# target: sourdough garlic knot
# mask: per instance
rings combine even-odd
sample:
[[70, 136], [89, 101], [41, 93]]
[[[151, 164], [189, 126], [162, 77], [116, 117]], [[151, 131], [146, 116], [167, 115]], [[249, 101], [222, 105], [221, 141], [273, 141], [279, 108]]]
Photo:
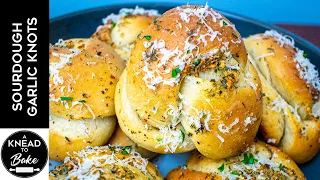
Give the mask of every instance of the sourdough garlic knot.
[[254, 139], [259, 127], [262, 108], [260, 96], [260, 81], [257, 73], [253, 66], [247, 61], [247, 53], [241, 37], [233, 24], [219, 13], [206, 6], [198, 6], [186, 5], [169, 10], [160, 17], [139, 35], [126, 68], [118, 83], [115, 98], [117, 115], [120, 127], [126, 135], [136, 143], [149, 150], [160, 153], [176, 153], [189, 151], [196, 148], [205, 156], [216, 159], [228, 157], [234, 155], [248, 147]]
[[320, 100], [319, 96], [320, 88], [320, 83], [319, 74], [314, 65], [310, 63], [306, 53], [295, 46], [293, 39], [288, 36], [284, 36], [273, 30], [269, 30], [262, 34], [258, 34], [248, 37], [245, 41], [246, 46], [249, 53], [249, 58], [258, 71], [262, 84], [263, 100], [263, 109], [262, 120], [260, 129], [266, 142], [277, 146], [290, 156], [296, 163], [303, 163], [308, 161], [314, 157], [318, 152], [320, 148]]

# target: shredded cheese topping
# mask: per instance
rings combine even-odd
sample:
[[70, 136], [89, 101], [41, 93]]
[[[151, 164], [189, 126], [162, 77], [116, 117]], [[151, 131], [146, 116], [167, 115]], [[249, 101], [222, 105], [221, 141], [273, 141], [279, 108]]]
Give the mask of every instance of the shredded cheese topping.
[[313, 115], [315, 117], [320, 117], [320, 102], [319, 101], [313, 105], [312, 110], [312, 114], [310, 115]]
[[[99, 179], [101, 175], [108, 172], [104, 172], [104, 166], [109, 165], [118, 165], [123, 167], [128, 166], [133, 166], [140, 170], [145, 174], [148, 174], [147, 169], [148, 161], [140, 156], [141, 155], [133, 150], [125, 150], [129, 154], [123, 158], [118, 158], [114, 153], [121, 153], [122, 151], [121, 147], [105, 146], [99, 147], [88, 147], [84, 150], [78, 152], [74, 152], [73, 155], [70, 155], [65, 158], [64, 163], [71, 166], [71, 168], [68, 172], [68, 175], [66, 179], [75, 178], [75, 177], [80, 180], [93, 179]], [[112, 155], [108, 153], [110, 148], [114, 149], [113, 150]]]
[[271, 107], [273, 108], [271, 109], [277, 112], [284, 111], [282, 112], [286, 115], [288, 115], [288, 108], [290, 112], [296, 117], [297, 121], [301, 121], [301, 119], [298, 113], [298, 105], [295, 105], [295, 107], [293, 107], [289, 104], [279, 95], [278, 96], [278, 97], [269, 104], [274, 107]]
[[291, 47], [296, 50], [296, 53], [294, 58], [294, 62], [296, 62], [296, 68], [299, 72], [300, 78], [305, 80], [308, 84], [312, 85], [317, 91], [320, 91], [320, 80], [318, 71], [316, 70], [314, 65], [311, 63], [309, 59], [303, 56], [304, 55], [304, 51], [299, 49], [300, 48], [295, 47], [295, 43], [292, 37], [285, 35], [283, 35], [274, 30], [269, 30], [264, 33], [264, 36], [268, 37], [272, 37], [279, 43], [282, 48], [283, 45], [287, 45]]
[[156, 16], [160, 16], [160, 13], [159, 15], [158, 10], [151, 9], [147, 10], [141, 7], [137, 6], [136, 5], [135, 9], [124, 8], [120, 9], [118, 14], [115, 14], [113, 13], [107, 16], [106, 18], [102, 19], [103, 24], [106, 24], [110, 19], [113, 22], [117, 22], [120, 18], [125, 16], [129, 14], [136, 15], [141, 15]]
[[239, 118], [235, 118], [234, 122], [233, 122], [228, 126], [227, 126], [223, 123], [219, 124], [218, 127], [219, 131], [225, 134], [225, 133], [229, 133], [233, 126], [234, 126], [239, 122]]
[[180, 144], [181, 147], [185, 147], [187, 144], [186, 142], [182, 142], [183, 140], [183, 136], [181, 132], [177, 129], [174, 129], [170, 127], [160, 127], [159, 129], [161, 136], [156, 136], [154, 137], [156, 142], [158, 142], [158, 144], [154, 147], [158, 148], [156, 147], [164, 146], [165, 148], [164, 152], [168, 152], [174, 153]]
[[[188, 5], [184, 7], [177, 7], [178, 12], [177, 12], [181, 20], [188, 23], [191, 17], [196, 17], [199, 23], [204, 25], [207, 32], [203, 33], [201, 31], [201, 25], [194, 30], [187, 36], [184, 42], [184, 46], [182, 50], [177, 47], [172, 49], [167, 48], [164, 40], [155, 38], [155, 40], [146, 40], [143, 44], [146, 49], [142, 54], [143, 62], [141, 62], [142, 70], [144, 73], [143, 79], [149, 89], [155, 90], [157, 85], [161, 83], [165, 85], [173, 86], [179, 83], [182, 76], [178, 73], [171, 77], [170, 75], [173, 70], [178, 69], [179, 72], [184, 70], [187, 65], [193, 66], [193, 61], [205, 59], [211, 57], [220, 51], [228, 58], [233, 58], [232, 57], [231, 53], [227, 51], [228, 49], [229, 42], [223, 42], [223, 47], [212, 49], [205, 53], [199, 54], [199, 44], [207, 45], [207, 40], [212, 42], [216, 39], [223, 41], [220, 37], [223, 34], [218, 30], [213, 30], [211, 26], [207, 24], [209, 19], [216, 23], [219, 20], [226, 23], [226, 26], [232, 26], [233, 29], [235, 25], [232, 25], [223, 19], [222, 15], [214, 11], [207, 4], [203, 7], [196, 7]], [[236, 62], [232, 64], [229, 63], [229, 59], [227, 59], [226, 67], [232, 70], [240, 70], [240, 65]], [[241, 43], [241, 39], [237, 38], [236, 40], [231, 40], [231, 43], [237, 44]], [[177, 26], [180, 27], [181, 23], [176, 19]], [[191, 30], [186, 27], [186, 32], [191, 32]], [[167, 68], [168, 66], [175, 69]]]
[[284, 36], [276, 31], [274, 30], [267, 30], [266, 32], [265, 30], [264, 36], [274, 37], [276, 41], [280, 44], [281, 47], [283, 47], [283, 45], [288, 45], [292, 47], [293, 49], [295, 43], [292, 37], [285, 35]]
[[274, 138], [268, 138], [267, 143], [276, 143], [276, 139]]

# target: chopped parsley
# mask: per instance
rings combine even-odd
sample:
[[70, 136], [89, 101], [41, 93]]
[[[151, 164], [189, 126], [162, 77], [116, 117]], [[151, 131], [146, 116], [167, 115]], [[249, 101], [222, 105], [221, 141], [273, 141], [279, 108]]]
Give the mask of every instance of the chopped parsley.
[[172, 70], [172, 77], [176, 77], [177, 75], [181, 70], [179, 68], [175, 68], [173, 69]]
[[149, 36], [144, 36], [144, 38], [148, 39], [146, 40], [151, 40], [151, 36], [147, 35]]
[[187, 50], [187, 54], [190, 53], [190, 50]]
[[244, 157], [245, 158], [241, 161], [245, 164], [254, 164], [257, 160], [257, 158], [256, 160], [250, 152], [249, 157], [245, 152]]
[[196, 62], [195, 60], [193, 64], [196, 66], [200, 64], [200, 60], [196, 60]]
[[238, 172], [236, 171], [232, 171], [231, 174], [236, 175], [238, 175]]
[[163, 140], [161, 139], [163, 138], [159, 137], [155, 139], [159, 142]]
[[71, 97], [61, 96], [60, 99], [62, 101], [72, 101], [74, 99]]
[[80, 100], [77, 102], [85, 103], [87, 101], [85, 100]]
[[122, 152], [120, 152], [124, 155], [130, 154], [129, 153], [131, 149], [131, 146], [125, 146], [123, 147], [122, 148]]
[[224, 164], [223, 164], [217, 169], [221, 172], [225, 171], [224, 170]]
[[128, 15], [132, 14], [129, 12], [124, 13], [127, 15]]
[[283, 164], [281, 163], [280, 162], [279, 169], [281, 170], [283, 168]]
[[154, 20], [154, 24], [156, 24], [158, 21], [159, 20]]
[[116, 25], [116, 24], [114, 21], [113, 25], [113, 29]]
[[222, 22], [223, 25], [228, 25], [223, 19]]
[[303, 53], [303, 57], [306, 58], [307, 58], [308, 53], [307, 55], [307, 53]]
[[185, 134], [180, 128], [180, 130], [182, 137], [182, 144], [184, 142], [185, 138]]
[[113, 153], [115, 153], [115, 151], [114, 147], [110, 146], [109, 145], [109, 150]]

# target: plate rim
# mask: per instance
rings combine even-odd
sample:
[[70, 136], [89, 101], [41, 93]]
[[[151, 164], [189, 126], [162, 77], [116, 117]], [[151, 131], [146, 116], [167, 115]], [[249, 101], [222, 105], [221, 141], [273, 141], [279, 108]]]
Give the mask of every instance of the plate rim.
[[[103, 6], [90, 8], [82, 10], [69, 13], [49, 19], [49, 25], [56, 22], [69, 18], [75, 17], [75, 16], [87, 14], [92, 12], [101, 11], [107, 9], [117, 8], [121, 7], [125, 8], [125, 6], [142, 6], [147, 5], [160, 6], [173, 7], [181, 5], [186, 5], [180, 1], [174, 1], [176, 0], [172, 1], [165, 1], [160, 3], [156, 1], [150, 1], [146, 2], [140, 1], [136, 1], [136, 3], [132, 3], [124, 2], [126, 3], [113, 2], [109, 2]], [[307, 47], [312, 51], [319, 57], [320, 57], [320, 47], [318, 47], [307, 40], [303, 38], [298, 35], [291, 32], [278, 26], [249, 17], [235, 13], [227, 11], [212, 7], [215, 11], [216, 10], [225, 16], [232, 17], [232, 18], [247, 22], [267, 29], [273, 29], [281, 33], [289, 36], [293, 38], [295, 42], [297, 42], [303, 46]], [[191, 3], [189, 4], [191, 5], [195, 5], [197, 4]]]

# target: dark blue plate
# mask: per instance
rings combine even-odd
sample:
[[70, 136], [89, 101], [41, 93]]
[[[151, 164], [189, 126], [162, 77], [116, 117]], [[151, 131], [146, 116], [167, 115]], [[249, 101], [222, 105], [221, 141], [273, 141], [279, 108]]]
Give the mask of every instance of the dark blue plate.
[[[172, 4], [174, 3], [166, 4], [144, 3], [142, 4], [129, 4], [115, 5], [82, 11], [70, 14], [50, 20], [50, 43], [54, 43], [58, 41], [58, 39], [81, 38], [90, 37], [95, 31], [97, 27], [102, 24], [102, 18], [103, 18], [112, 13], [118, 13], [121, 8], [133, 8], [137, 5], [147, 9], [156, 9], [161, 13], [182, 4]], [[252, 19], [226, 12], [219, 11], [233, 23], [235, 24], [237, 29], [243, 37], [258, 33], [261, 33], [268, 29], [274, 29], [283, 34], [286, 34], [292, 37], [296, 41], [296, 46], [305, 51], [313, 64], [320, 68], [320, 49], [314, 45], [298, 36], [278, 27], [260, 22]], [[167, 155], [161, 155], [154, 160], [153, 162], [158, 165], [160, 171], [164, 177], [172, 169], [180, 165], [185, 165], [186, 161], [188, 158], [188, 152], [183, 154]], [[307, 178], [308, 179], [319, 179], [320, 159], [319, 153], [313, 160], [305, 164], [299, 165]], [[51, 164], [50, 169], [57, 165], [57, 162], [50, 161]]]

